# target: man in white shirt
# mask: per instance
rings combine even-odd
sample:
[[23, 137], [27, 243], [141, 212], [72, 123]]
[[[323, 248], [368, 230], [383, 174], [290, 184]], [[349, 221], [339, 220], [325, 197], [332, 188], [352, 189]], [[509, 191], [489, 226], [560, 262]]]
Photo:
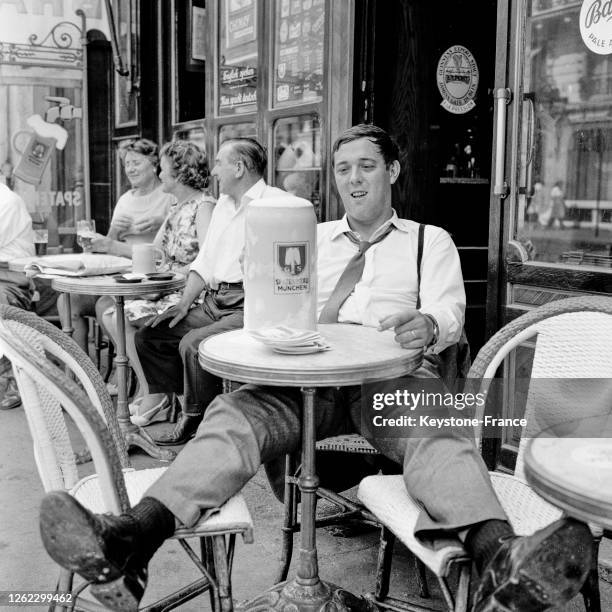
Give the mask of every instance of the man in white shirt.
[[[388, 393], [407, 387], [414, 390], [441, 378], [439, 351], [460, 338], [465, 302], [458, 254], [447, 232], [428, 225], [424, 235], [420, 283], [417, 266], [419, 235], [418, 224], [397, 218], [391, 206], [391, 187], [399, 175], [399, 151], [387, 133], [375, 126], [361, 125], [346, 130], [333, 145], [332, 162], [336, 184], [347, 214], [344, 219], [320, 225], [318, 245], [319, 320], [377, 326], [382, 334], [388, 329], [403, 348], [425, 349], [423, 365], [412, 375], [378, 384]], [[65, 492], [50, 493], [41, 507], [41, 533], [48, 552], [61, 566], [75, 570], [88, 580], [122, 584], [120, 602], [132, 600], [134, 609], [144, 589], [147, 562], [162, 542], [173, 534], [177, 520], [190, 527], [206, 512], [221, 505], [255, 474], [260, 466], [299, 449], [301, 437], [301, 397], [299, 389], [248, 385], [232, 393], [218, 396], [209, 407], [194, 440], [187, 445], [164, 474], [126, 515], [114, 517], [92, 515]], [[436, 435], [406, 426], [400, 437], [387, 437], [384, 432], [370, 432], [369, 441], [390, 459], [402, 465], [406, 489], [422, 508], [415, 530], [417, 538], [452, 532], [461, 538], [483, 577], [474, 598], [473, 612], [504, 610], [535, 612], [561, 604], [577, 594], [591, 566], [591, 537], [587, 526], [572, 519], [560, 520], [529, 537], [516, 537], [493, 490], [485, 465], [469, 432], [448, 425]], [[372, 406], [365, 386], [317, 391], [316, 429], [318, 438], [363, 429], [361, 414]], [[334, 299], [357, 262], [362, 268], [347, 298]], [[92, 593], [110, 588], [93, 584]]]
[[[4, 184], [0, 183], [0, 243], [0, 303], [19, 307], [25, 309], [30, 309], [33, 293], [32, 284], [23, 273], [8, 271], [8, 262], [15, 259], [34, 255], [34, 237], [31, 218], [23, 199]], [[21, 401], [17, 392], [11, 373], [10, 364], [6, 358], [0, 358], [0, 409], [10, 409], [19, 406]]]
[[[198, 349], [200, 342], [211, 335], [242, 327], [244, 297], [240, 259], [245, 243], [245, 212], [247, 203], [257, 198], [287, 196], [286, 192], [266, 185], [263, 179], [267, 163], [266, 152], [255, 139], [239, 138], [224, 142], [218, 152], [211, 174], [217, 177], [220, 197], [215, 206], [204, 243], [198, 255], [191, 265], [186, 284], [179, 304], [160, 315], [148, 326], [136, 332], [135, 341], [137, 350], [151, 393], [143, 401], [140, 408], [141, 413], [159, 403], [160, 395], [169, 392], [184, 393], [183, 410], [174, 431], [155, 440], [160, 445], [183, 444], [193, 436], [210, 401], [221, 392], [221, 380], [201, 369], [198, 360]], [[191, 307], [201, 295], [202, 303]]]

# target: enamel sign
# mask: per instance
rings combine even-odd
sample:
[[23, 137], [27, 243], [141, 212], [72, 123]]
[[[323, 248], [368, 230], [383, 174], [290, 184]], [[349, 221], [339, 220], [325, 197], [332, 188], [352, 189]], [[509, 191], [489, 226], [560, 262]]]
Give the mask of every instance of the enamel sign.
[[443, 100], [440, 105], [446, 110], [454, 114], [465, 114], [476, 106], [474, 101], [479, 81], [479, 73], [476, 61], [472, 54], [465, 46], [455, 45], [445, 51], [439, 60], [436, 73], [437, 85]]
[[612, 0], [584, 0], [580, 12], [580, 30], [581, 36], [586, 46], [592, 51], [601, 55], [606, 55], [612, 53]]

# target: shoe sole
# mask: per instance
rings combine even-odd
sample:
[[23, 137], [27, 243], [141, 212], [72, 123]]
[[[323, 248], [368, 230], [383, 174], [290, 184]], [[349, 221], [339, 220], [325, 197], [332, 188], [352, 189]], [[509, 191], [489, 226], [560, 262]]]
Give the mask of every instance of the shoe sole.
[[158, 439], [154, 439], [156, 445], [161, 446], [174, 446], [186, 444], [189, 441], [195, 437], [195, 432], [184, 439], [177, 440], [171, 439], [173, 440], [162, 438]]
[[590, 542], [591, 533], [586, 525], [572, 519], [560, 519], [540, 532], [541, 538], [534, 538], [531, 544], [532, 550], [515, 574], [502, 583], [487, 599], [474, 608], [475, 612], [538, 612], [567, 602], [579, 592], [588, 574], [590, 567], [592, 550], [591, 545], [585, 545], [585, 541]]
[[43, 498], [40, 511], [40, 528], [42, 541], [48, 553], [57, 564], [81, 576], [86, 580], [92, 582], [91, 593], [102, 603], [113, 610], [128, 612], [136, 611], [145, 588], [136, 577], [122, 574], [122, 570], [107, 560], [103, 539], [97, 535], [97, 527], [89, 514], [72, 496], [64, 492], [51, 492]]

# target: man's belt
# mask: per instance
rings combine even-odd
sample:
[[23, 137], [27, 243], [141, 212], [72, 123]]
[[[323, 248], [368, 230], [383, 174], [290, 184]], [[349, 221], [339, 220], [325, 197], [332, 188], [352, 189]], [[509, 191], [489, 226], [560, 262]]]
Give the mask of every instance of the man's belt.
[[243, 283], [241, 282], [230, 283], [226, 282], [222, 282], [218, 284], [217, 291], [222, 290], [243, 290]]

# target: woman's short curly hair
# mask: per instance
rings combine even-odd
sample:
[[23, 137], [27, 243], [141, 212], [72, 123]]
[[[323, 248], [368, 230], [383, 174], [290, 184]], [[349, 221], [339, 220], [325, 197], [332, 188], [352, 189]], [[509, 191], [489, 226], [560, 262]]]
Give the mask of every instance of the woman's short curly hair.
[[178, 182], [194, 189], [201, 190], [207, 187], [209, 180], [209, 166], [207, 157], [204, 151], [191, 141], [181, 140], [174, 140], [164, 145], [160, 152], [160, 157], [165, 157], [171, 162], [175, 178]]
[[151, 164], [153, 165], [157, 172], [159, 172], [159, 162], [158, 145], [154, 142], [145, 138], [140, 138], [135, 140], [130, 140], [120, 143], [119, 149], [121, 160], [124, 161], [125, 157], [128, 152], [134, 152], [142, 155], [148, 158]]

